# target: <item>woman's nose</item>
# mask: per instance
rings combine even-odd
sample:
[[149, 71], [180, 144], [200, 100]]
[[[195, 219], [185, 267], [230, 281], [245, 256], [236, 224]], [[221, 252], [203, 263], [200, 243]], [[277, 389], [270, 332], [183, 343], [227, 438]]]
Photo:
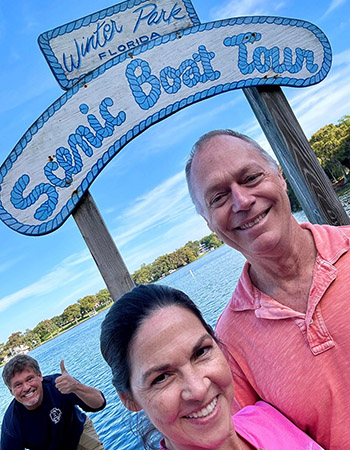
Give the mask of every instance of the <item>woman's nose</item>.
[[182, 391], [182, 396], [183, 400], [198, 400], [200, 401], [206, 398], [208, 390], [210, 384], [210, 380], [207, 377], [193, 371], [191, 374], [187, 374], [184, 378], [184, 383]]

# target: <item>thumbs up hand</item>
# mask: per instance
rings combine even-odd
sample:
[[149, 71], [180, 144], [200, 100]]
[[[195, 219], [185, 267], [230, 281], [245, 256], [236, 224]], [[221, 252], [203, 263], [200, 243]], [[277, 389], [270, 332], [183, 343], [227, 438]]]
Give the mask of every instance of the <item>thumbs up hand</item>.
[[63, 394], [68, 394], [74, 392], [79, 382], [69, 374], [66, 368], [65, 367], [63, 359], [60, 363], [61, 375], [62, 373], [62, 375], [56, 378], [55, 383], [57, 389]]

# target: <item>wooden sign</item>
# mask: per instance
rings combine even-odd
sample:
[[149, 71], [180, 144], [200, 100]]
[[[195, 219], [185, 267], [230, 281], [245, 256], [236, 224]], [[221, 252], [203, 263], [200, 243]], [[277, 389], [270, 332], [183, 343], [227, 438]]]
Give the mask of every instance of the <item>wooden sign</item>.
[[130, 141], [147, 128], [179, 110], [203, 99], [234, 89], [266, 85], [304, 87], [320, 82], [329, 72], [331, 61], [331, 49], [327, 38], [316, 26], [304, 21], [277, 17], [253, 16], [218, 21], [200, 25], [160, 37], [110, 60], [82, 79], [46, 110], [25, 134], [10, 154], [0, 169], [0, 217], [6, 225], [23, 234], [32, 235], [46, 234], [58, 228], [68, 217], [94, 180], [113, 157]]
[[132, 50], [139, 45], [147, 43], [153, 39], [180, 29], [187, 28], [200, 23], [192, 4], [190, 0], [128, 0], [74, 21], [41, 34], [38, 39], [39, 45], [56, 79], [63, 89], [67, 89], [71, 87], [82, 77], [110, 59], [124, 52]]

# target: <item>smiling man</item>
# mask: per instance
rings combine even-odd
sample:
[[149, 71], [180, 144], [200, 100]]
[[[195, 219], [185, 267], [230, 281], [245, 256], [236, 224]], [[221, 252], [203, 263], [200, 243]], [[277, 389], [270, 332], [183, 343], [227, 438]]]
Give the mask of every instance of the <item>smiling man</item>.
[[5, 365], [2, 375], [5, 383], [14, 397], [5, 414], [2, 425], [0, 450], [101, 450], [103, 446], [99, 439], [92, 422], [76, 405], [87, 411], [95, 412], [104, 408], [106, 403], [103, 394], [98, 390], [80, 383], [67, 372], [63, 361], [61, 361], [61, 374], [51, 375], [43, 377], [37, 361], [28, 355], [17, 355]]
[[211, 230], [228, 245], [242, 253], [247, 261], [232, 297], [217, 323], [217, 335], [225, 345], [234, 379], [236, 404], [240, 408], [262, 399], [276, 407], [324, 447], [331, 450], [346, 448], [350, 441], [350, 421], [348, 416], [350, 381], [350, 362], [347, 356], [350, 346], [350, 250], [350, 226], [334, 227], [326, 225], [298, 224], [292, 215], [285, 182], [274, 160], [254, 140], [230, 130], [215, 130], [201, 137], [194, 146], [186, 167], [186, 173], [189, 190], [197, 210], [203, 217]]

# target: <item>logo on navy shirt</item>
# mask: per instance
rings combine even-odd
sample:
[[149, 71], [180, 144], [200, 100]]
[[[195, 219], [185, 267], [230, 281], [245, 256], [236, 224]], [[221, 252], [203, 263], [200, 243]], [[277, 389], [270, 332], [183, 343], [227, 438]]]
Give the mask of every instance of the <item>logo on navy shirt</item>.
[[50, 419], [56, 424], [61, 420], [62, 412], [59, 408], [52, 408], [52, 410], [50, 412]]

